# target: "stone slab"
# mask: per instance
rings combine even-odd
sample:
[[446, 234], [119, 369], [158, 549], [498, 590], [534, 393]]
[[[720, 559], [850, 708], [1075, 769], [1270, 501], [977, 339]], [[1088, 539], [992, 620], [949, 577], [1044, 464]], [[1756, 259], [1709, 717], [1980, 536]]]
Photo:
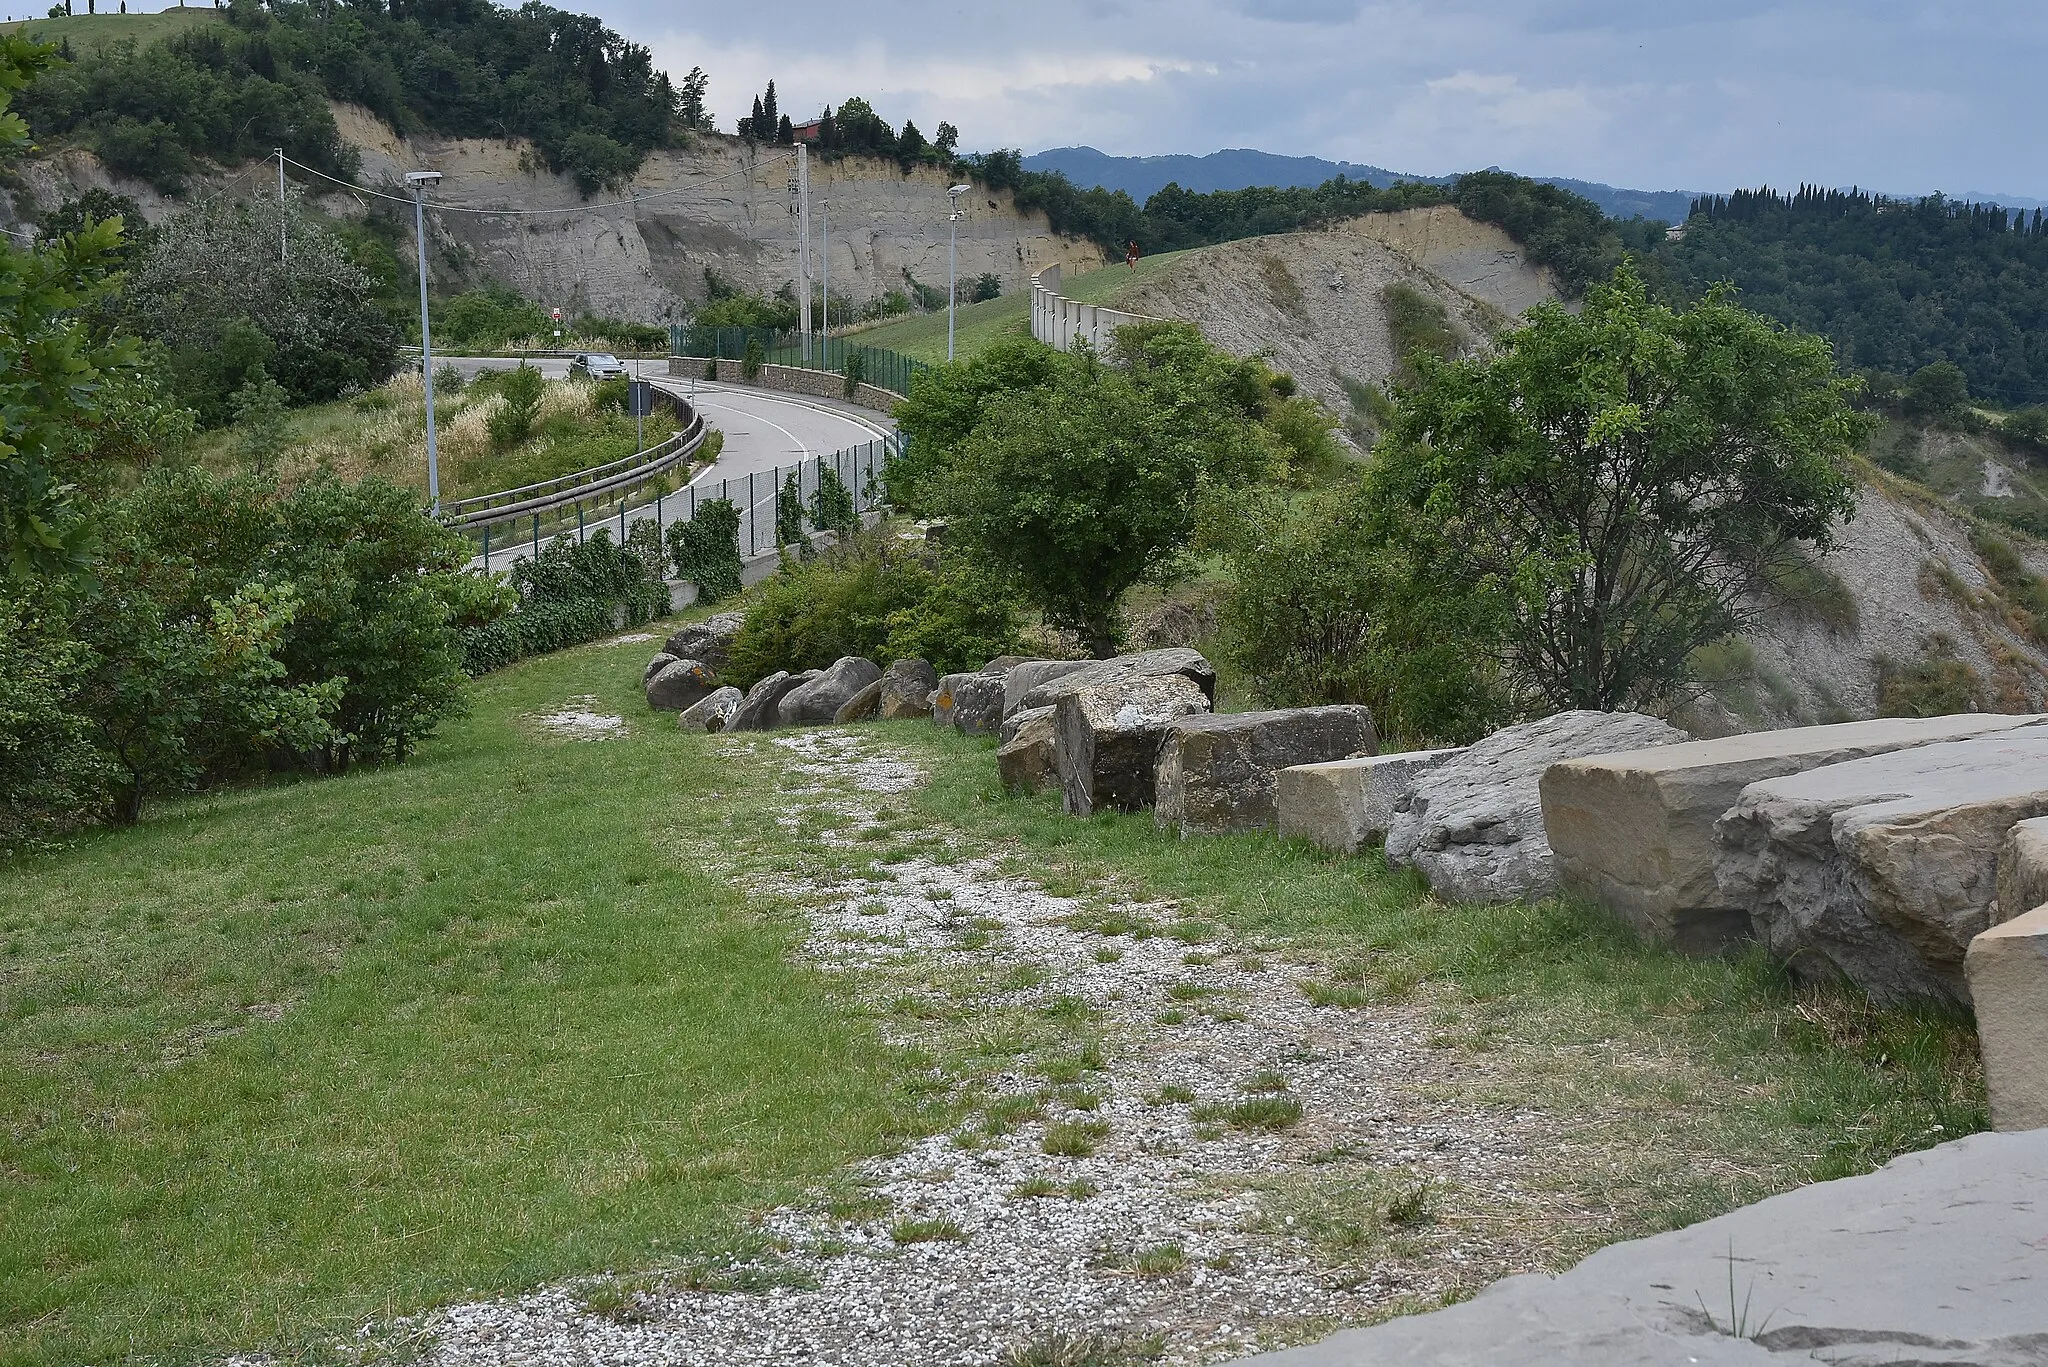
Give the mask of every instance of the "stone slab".
[[1106, 810], [1138, 811], [1154, 803], [1159, 745], [1171, 723], [1184, 716], [1208, 710], [1208, 701], [1198, 684], [1177, 672], [1166, 675], [1116, 679], [1063, 695], [1055, 710], [1055, 767], [1061, 783], [1065, 810], [1083, 816]]
[[715, 733], [725, 729], [728, 722], [744, 700], [744, 696], [736, 687], [724, 686], [678, 715], [678, 726], [681, 731], [699, 733]]
[[646, 678], [643, 688], [645, 699], [652, 710], [680, 713], [715, 692], [721, 685], [712, 667], [693, 659], [679, 659], [666, 664], [657, 672]]
[[1248, 713], [1190, 715], [1171, 724], [1162, 741], [1155, 784], [1155, 819], [1161, 826], [1178, 828], [1183, 837], [1271, 830], [1277, 825], [1277, 784], [1279, 772], [1294, 765], [1326, 761], [1377, 749], [1378, 739], [1369, 708], [1361, 706], [1325, 706]]
[[1541, 774], [1558, 761], [1684, 742], [1690, 737], [1661, 721], [1639, 714], [1580, 710], [1565, 712], [1495, 732], [1420, 777], [1410, 801], [1396, 809], [1386, 837], [1385, 852], [1390, 865], [1417, 867], [1440, 898], [1488, 902], [1539, 899], [1556, 890], [1555, 862], [1544, 832], [1539, 789]]
[[1605, 1248], [1556, 1278], [1535, 1274], [1507, 1278], [1459, 1306], [1336, 1335], [1318, 1344], [1239, 1360], [1246, 1367], [1645, 1367], [1935, 1366], [2016, 1367], [2048, 1361], [2048, 1129], [2022, 1134], [1981, 1134], [1896, 1159], [1876, 1173], [1803, 1187], [1688, 1228]]
[[1540, 785], [1544, 830], [1555, 856], [1560, 889], [1601, 902], [1648, 939], [1695, 951], [1712, 951], [1750, 935], [1748, 912], [1722, 898], [1715, 876], [1714, 826], [1749, 784], [1900, 750], [2014, 729], [2043, 720], [2037, 717], [1971, 714], [1921, 719], [1888, 719], [1756, 733], [1558, 762], [1543, 774]]
[[1022, 701], [1033, 689], [1089, 668], [1098, 662], [1091, 660], [1029, 660], [1017, 665], [1006, 673], [1004, 713], [1005, 719], [1025, 709]]
[[1055, 760], [1056, 742], [1056, 708], [1041, 708], [1019, 712], [1004, 723], [1002, 744], [998, 751], [999, 774], [1005, 787], [1013, 791], [1031, 793], [1058, 782]]
[[1283, 838], [1305, 838], [1332, 852], [1353, 855], [1384, 839], [1396, 808], [1413, 794], [1420, 777], [1461, 752], [1462, 748], [1443, 749], [1361, 757], [1289, 767], [1278, 772], [1276, 784], [1276, 825]]
[[1209, 708], [1214, 708], [1215, 676], [1213, 666], [1197, 651], [1185, 648], [1168, 648], [1090, 662], [1084, 668], [1041, 682], [1024, 693], [1010, 710], [1057, 705], [1061, 698], [1091, 687], [1122, 680], [1180, 675], [1194, 681], [1203, 693]]
[[936, 725], [950, 726], [967, 736], [997, 736], [1002, 726], [1005, 679], [1003, 673], [983, 671], [971, 674], [944, 675], [933, 698], [933, 720]]
[[863, 690], [882, 679], [882, 669], [872, 661], [861, 657], [842, 657], [825, 670], [819, 671], [781, 699], [778, 709], [780, 724], [789, 727], [833, 724], [839, 710]]
[[779, 670], [757, 682], [740, 705], [727, 719], [725, 729], [729, 731], [773, 730], [780, 722], [779, 706], [786, 695], [817, 676], [818, 671], [810, 671], [800, 675], [793, 675]]
[[2001, 915], [2008, 918], [2048, 903], [2048, 816], [2017, 823], [2009, 833], [1999, 855], [1997, 880], [1997, 898]]
[[1962, 960], [1970, 941], [1997, 921], [1997, 861], [2014, 824], [2048, 813], [2048, 726], [2037, 725], [1971, 739], [1923, 746], [1751, 784], [1716, 826], [1717, 879], [1730, 904], [1747, 908], [1756, 936], [1806, 976], [1844, 975], [1881, 1003], [1929, 997], [1968, 1001]]
[[832, 719], [835, 724], [849, 724], [874, 720], [878, 715], [884, 684], [883, 679], [875, 679], [838, 708]]
[[1977, 1020], [1993, 1124], [2002, 1132], [2048, 1129], [2048, 903], [1976, 935], [1966, 953], [1966, 976]]
[[908, 720], [929, 717], [932, 713], [932, 697], [939, 687], [939, 676], [931, 664], [923, 659], [894, 660], [884, 672], [877, 713], [881, 720]]

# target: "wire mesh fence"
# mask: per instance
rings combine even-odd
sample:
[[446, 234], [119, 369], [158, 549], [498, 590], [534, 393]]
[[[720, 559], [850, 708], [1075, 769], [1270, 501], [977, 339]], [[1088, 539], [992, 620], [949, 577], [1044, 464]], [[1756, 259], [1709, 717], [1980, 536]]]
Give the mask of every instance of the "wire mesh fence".
[[787, 465], [717, 479], [699, 478], [678, 491], [649, 490], [637, 506], [632, 493], [516, 523], [480, 528], [479, 549], [483, 564], [501, 569], [522, 554], [537, 555], [544, 542], [570, 534], [580, 543], [603, 528], [623, 543], [637, 525], [649, 522], [664, 545], [670, 526], [695, 519], [699, 508], [719, 499], [730, 503], [739, 514], [738, 549], [743, 558], [773, 552], [818, 530], [838, 530], [842, 521], [858, 518], [886, 503], [888, 464], [901, 451], [901, 438], [892, 436]]
[[750, 343], [759, 341], [763, 363], [847, 375], [851, 366], [860, 381], [897, 394], [907, 394], [912, 379], [930, 367], [923, 362], [886, 348], [863, 345], [849, 340], [814, 336], [806, 358], [800, 333], [747, 327], [704, 328], [676, 325], [671, 328], [671, 346], [674, 355], [727, 360], [745, 360]]

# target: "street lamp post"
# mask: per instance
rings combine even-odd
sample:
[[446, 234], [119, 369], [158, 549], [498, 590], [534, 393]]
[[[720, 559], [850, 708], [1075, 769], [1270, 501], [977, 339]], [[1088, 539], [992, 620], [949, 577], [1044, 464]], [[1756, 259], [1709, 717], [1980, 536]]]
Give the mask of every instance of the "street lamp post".
[[950, 363], [954, 359], [956, 326], [955, 319], [957, 304], [957, 224], [963, 216], [960, 209], [960, 197], [970, 189], [969, 185], [961, 184], [950, 188], [948, 192], [951, 202], [951, 209], [949, 217], [949, 294], [948, 317], [948, 349], [947, 358]]
[[438, 478], [438, 457], [428, 298], [427, 253], [424, 234], [424, 194], [428, 186], [438, 183], [442, 176], [438, 171], [419, 171], [406, 174], [406, 180], [414, 195], [422, 349], [422, 373], [424, 396], [429, 489], [433, 515], [439, 518], [441, 506]]

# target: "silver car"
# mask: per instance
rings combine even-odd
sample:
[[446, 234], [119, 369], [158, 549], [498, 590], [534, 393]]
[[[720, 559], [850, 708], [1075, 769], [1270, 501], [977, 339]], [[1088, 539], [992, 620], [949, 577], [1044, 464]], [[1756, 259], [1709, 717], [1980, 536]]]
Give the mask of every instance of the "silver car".
[[577, 353], [572, 360], [570, 369], [571, 377], [603, 380], [626, 375], [626, 369], [614, 355], [607, 353]]

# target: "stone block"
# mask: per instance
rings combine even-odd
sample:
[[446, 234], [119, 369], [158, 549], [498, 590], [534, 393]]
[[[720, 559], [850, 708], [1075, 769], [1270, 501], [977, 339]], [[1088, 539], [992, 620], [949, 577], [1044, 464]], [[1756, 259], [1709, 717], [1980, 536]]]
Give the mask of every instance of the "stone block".
[[953, 674], [941, 679], [934, 699], [933, 720], [937, 725], [950, 725], [967, 736], [996, 736], [1001, 728], [1005, 677], [1000, 673], [979, 672], [972, 674]]
[[841, 725], [874, 720], [878, 716], [884, 681], [878, 679], [868, 685], [841, 706], [834, 715], [833, 722]]
[[1055, 767], [1061, 783], [1065, 808], [1070, 814], [1087, 815], [1103, 810], [1141, 811], [1154, 803], [1158, 750], [1168, 727], [1180, 717], [1207, 711], [1210, 702], [1197, 683], [1179, 673], [1118, 679], [1062, 695], [1055, 711]]
[[1560, 889], [1595, 900], [1617, 913], [1645, 938], [1696, 952], [1709, 952], [1750, 935], [1748, 911], [1722, 897], [1715, 876], [1714, 826], [1749, 784], [1876, 755], [2022, 727], [2038, 718], [1971, 714], [1923, 719], [1888, 719], [1740, 735], [1558, 762], [1545, 771], [1540, 784], [1544, 830], [1555, 856]]
[[1998, 858], [2015, 824], [2048, 813], [2048, 726], [2035, 726], [1875, 756], [1749, 785], [1716, 827], [1716, 875], [1722, 895], [1747, 910], [1757, 938], [1807, 976], [1840, 972], [1882, 1004], [1927, 997], [1967, 1001], [1963, 959], [1970, 941], [1997, 922]]
[[1028, 660], [1006, 672], [1004, 714], [1005, 718], [1024, 710], [1023, 700], [1033, 689], [1091, 667], [1098, 662], [1090, 660], [1071, 661], [1059, 660]]
[[663, 651], [677, 658], [700, 660], [715, 671], [724, 671], [729, 664], [731, 646], [745, 623], [745, 613], [731, 612], [718, 614], [704, 621], [681, 627], [668, 638]]
[[678, 726], [681, 731], [699, 733], [715, 733], [726, 729], [728, 722], [744, 700], [744, 695], [736, 688], [728, 686], [721, 688], [678, 715]]
[[2001, 918], [2009, 918], [2048, 903], [2048, 816], [2017, 823], [2009, 833], [1999, 855], [1996, 889]]
[[1556, 892], [1554, 859], [1544, 833], [1538, 783], [1545, 769], [1562, 760], [1681, 742], [1690, 738], [1661, 721], [1640, 714], [1570, 711], [1494, 733], [1420, 777], [1411, 800], [1391, 820], [1385, 847], [1389, 864], [1417, 867], [1438, 895], [1447, 899], [1490, 902], [1538, 899]]
[[1085, 689], [1122, 680], [1180, 675], [1192, 680], [1201, 689], [1209, 708], [1213, 708], [1215, 692], [1215, 672], [1210, 664], [1197, 650], [1177, 648], [1150, 651], [1087, 663], [1084, 668], [1049, 679], [1032, 687], [1016, 700], [1014, 710], [1056, 705], [1062, 698]]
[[779, 706], [786, 694], [817, 676], [816, 670], [798, 676], [779, 671], [757, 682], [728, 720], [725, 727], [727, 731], [772, 730], [780, 723]]
[[655, 711], [681, 712], [713, 693], [721, 686], [716, 674], [709, 666], [692, 659], [680, 659], [669, 663], [646, 680], [643, 691], [648, 705]]
[[1290, 767], [1279, 771], [1276, 783], [1276, 816], [1279, 835], [1290, 838], [1306, 838], [1332, 852], [1354, 855], [1384, 839], [1396, 811], [1411, 798], [1421, 777], [1461, 752], [1461, 747], [1375, 756], [1359, 757]]
[[1277, 825], [1277, 775], [1295, 765], [1328, 761], [1377, 748], [1378, 739], [1369, 709], [1362, 706], [1326, 706], [1226, 715], [1202, 714], [1183, 718], [1171, 725], [1162, 741], [1155, 784], [1155, 819], [1162, 826], [1177, 827], [1183, 836], [1271, 830]]
[[1965, 963], [1967, 985], [1974, 1005], [1994, 1128], [2005, 1132], [2048, 1128], [2048, 903], [1978, 934], [1968, 946]]
[[842, 657], [826, 670], [818, 672], [782, 698], [778, 706], [779, 724], [790, 727], [832, 724], [840, 709], [865, 688], [880, 681], [882, 670], [873, 661], [858, 657]]
[[895, 660], [883, 673], [881, 693], [878, 706], [878, 716], [884, 720], [908, 720], [929, 717], [933, 711], [932, 697], [939, 687], [939, 676], [931, 664], [921, 659]]
[[665, 652], [661, 652], [654, 655], [643, 672], [643, 687], [669, 665], [677, 662], [680, 657]]
[[1002, 744], [997, 753], [999, 772], [1004, 786], [1011, 791], [1031, 793], [1058, 782], [1055, 761], [1056, 708], [1040, 708], [1018, 713], [1004, 723]]

